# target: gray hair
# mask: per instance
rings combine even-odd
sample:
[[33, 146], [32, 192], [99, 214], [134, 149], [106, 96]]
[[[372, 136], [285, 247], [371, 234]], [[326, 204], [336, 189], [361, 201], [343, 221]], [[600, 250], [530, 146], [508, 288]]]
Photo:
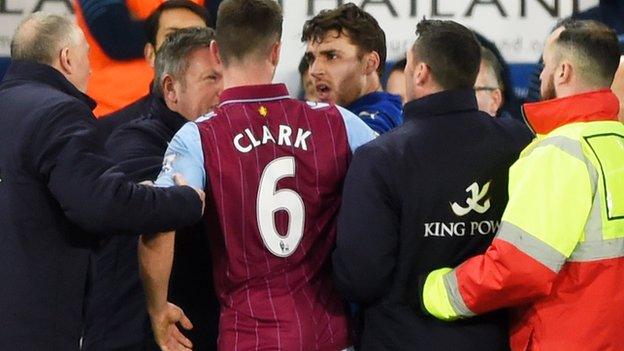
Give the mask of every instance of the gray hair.
[[503, 68], [499, 60], [493, 52], [489, 49], [483, 46], [481, 48], [482, 61], [485, 65], [489, 72], [488, 72], [490, 77], [495, 80], [495, 84], [501, 91], [505, 90], [503, 78]]
[[14, 60], [27, 60], [49, 65], [53, 64], [58, 53], [63, 47], [78, 43], [79, 28], [68, 18], [63, 16], [39, 12], [35, 12], [26, 17], [17, 28], [10, 45], [11, 57]]
[[155, 67], [155, 78], [153, 84], [153, 91], [158, 94], [162, 95], [162, 84], [165, 76], [169, 75], [179, 79], [184, 76], [189, 65], [189, 57], [196, 49], [206, 48], [210, 46], [211, 41], [215, 39], [215, 33], [213, 29], [209, 28], [185, 28], [177, 30], [168, 36], [165, 41], [156, 54]]

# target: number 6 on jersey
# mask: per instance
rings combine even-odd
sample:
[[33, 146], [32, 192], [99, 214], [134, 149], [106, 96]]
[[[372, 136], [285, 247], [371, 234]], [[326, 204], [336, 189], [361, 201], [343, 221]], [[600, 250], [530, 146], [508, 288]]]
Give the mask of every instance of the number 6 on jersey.
[[[262, 174], [260, 181], [257, 198], [257, 209], [256, 213], [259, 231], [265, 246], [274, 255], [280, 257], [287, 257], [293, 254], [302, 239], [305, 220], [305, 207], [302, 199], [298, 193], [290, 189], [286, 189], [276, 190], [277, 184], [282, 178], [295, 176], [295, 161], [293, 156], [286, 156], [271, 161], [265, 168]], [[287, 211], [289, 218], [288, 229], [285, 236], [280, 235], [275, 226], [275, 213], [281, 210]]]

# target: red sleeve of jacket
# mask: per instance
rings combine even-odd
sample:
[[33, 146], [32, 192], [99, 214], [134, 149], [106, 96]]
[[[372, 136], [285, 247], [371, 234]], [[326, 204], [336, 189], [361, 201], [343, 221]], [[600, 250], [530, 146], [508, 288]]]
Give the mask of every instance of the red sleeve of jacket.
[[548, 295], [557, 273], [534, 258], [520, 250], [510, 243], [504, 240], [496, 239], [484, 254], [470, 259], [458, 267], [454, 271], [458, 284], [458, 289], [468, 309], [475, 313], [479, 314], [504, 307], [525, 303], [535, 297]]

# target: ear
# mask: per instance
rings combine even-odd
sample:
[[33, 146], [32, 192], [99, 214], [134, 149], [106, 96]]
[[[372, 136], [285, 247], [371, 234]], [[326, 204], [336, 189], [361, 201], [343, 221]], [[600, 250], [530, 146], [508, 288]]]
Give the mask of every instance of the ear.
[[273, 66], [277, 66], [279, 62], [280, 58], [281, 46], [281, 41], [280, 43], [279, 41], [274, 43], [271, 49], [270, 58], [271, 62]]
[[560, 64], [558, 72], [556, 72], [556, 82], [558, 85], [561, 84], [569, 83], [572, 79], [574, 74], [573, 68], [570, 62], [568, 61], [562, 61]]
[[429, 82], [431, 79], [431, 74], [429, 66], [423, 62], [421, 62], [416, 66], [414, 75], [415, 83], [418, 86], [422, 86]]
[[69, 47], [63, 47], [60, 52], [59, 55], [59, 65], [63, 73], [67, 74], [71, 74], [73, 71], [72, 63], [70, 58], [69, 51]]
[[379, 54], [375, 51], [371, 51], [373, 52], [368, 53], [365, 58], [366, 62], [365, 69], [365, 74], [368, 75], [372, 74], [372, 73], [376, 72], [379, 67], [380, 63], [380, 58]]
[[493, 106], [492, 110], [498, 112], [502, 106], [504, 102], [504, 97], [501, 89], [497, 89], [493, 91], [492, 92], [492, 102]]
[[150, 43], [147, 43], [144, 48], [144, 56], [147, 62], [150, 66], [150, 67], [154, 68], [155, 64], [155, 50], [154, 46]]
[[163, 78], [161, 85], [161, 88], [163, 93], [163, 97], [168, 101], [174, 104], [176, 104], [178, 101], [177, 93], [174, 86], [174, 82], [172, 77], [170, 75], [166, 74]]
[[210, 44], [210, 51], [214, 58], [217, 63], [217, 64], [221, 65], [222, 63], [222, 61], [220, 55], [220, 51], [217, 42], [214, 40], [212, 40]]

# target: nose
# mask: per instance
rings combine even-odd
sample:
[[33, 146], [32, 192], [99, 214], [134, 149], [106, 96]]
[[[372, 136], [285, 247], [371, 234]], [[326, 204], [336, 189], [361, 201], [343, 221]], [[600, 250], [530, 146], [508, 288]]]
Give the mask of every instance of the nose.
[[310, 65], [309, 70], [309, 74], [313, 77], [318, 79], [324, 75], [324, 66], [318, 61], [320, 60], [314, 60]]

